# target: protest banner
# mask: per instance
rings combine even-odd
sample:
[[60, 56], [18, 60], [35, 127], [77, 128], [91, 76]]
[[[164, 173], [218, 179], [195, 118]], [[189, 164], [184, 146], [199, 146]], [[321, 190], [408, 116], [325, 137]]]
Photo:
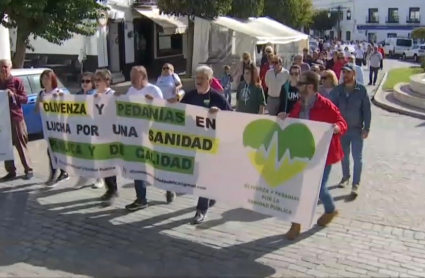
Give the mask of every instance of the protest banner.
[[77, 176], [91, 177], [100, 178], [119, 174], [119, 169], [120, 157], [112, 157], [108, 149], [111, 144], [113, 144], [116, 137], [113, 135], [111, 127], [114, 120], [115, 110], [115, 103], [107, 96], [97, 98], [78, 95], [67, 95], [56, 97], [48, 96], [44, 98], [40, 108], [43, 127], [44, 138], [49, 142], [49, 150], [51, 154], [53, 166], [66, 171]]
[[[73, 137], [67, 133], [55, 133], [56, 140], [69, 141], [88, 144], [84, 156], [68, 151], [63, 151], [59, 159], [72, 162], [76, 174], [85, 175], [79, 170], [101, 162], [103, 167], [119, 166], [124, 177], [136, 180], [144, 180], [162, 189], [211, 198], [247, 208], [262, 213], [306, 225], [311, 225], [316, 208], [324, 168], [328, 150], [333, 131], [330, 124], [295, 119], [279, 120], [276, 117], [221, 111], [214, 115], [209, 114], [206, 108], [181, 104], [170, 104], [163, 100], [146, 101], [143, 97], [136, 96], [122, 97], [102, 96], [101, 100], [106, 108], [105, 114], [98, 116], [92, 112], [90, 117], [63, 117], [56, 115], [55, 121], [83, 125], [94, 125], [104, 132], [101, 141], [93, 141], [92, 136], [78, 133]], [[71, 103], [78, 100], [73, 96], [65, 96], [63, 101]], [[89, 155], [91, 148], [102, 155]], [[94, 106], [90, 101], [91, 97], [86, 97], [87, 106]]]
[[11, 160], [15, 159], [14, 158], [11, 130], [10, 112], [9, 105], [9, 97], [7, 91], [0, 91], [0, 143], [1, 141], [0, 148], [0, 161]]

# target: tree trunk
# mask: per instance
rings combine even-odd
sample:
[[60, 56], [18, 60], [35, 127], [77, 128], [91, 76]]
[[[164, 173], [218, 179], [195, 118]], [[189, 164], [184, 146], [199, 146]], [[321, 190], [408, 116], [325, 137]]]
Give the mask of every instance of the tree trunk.
[[25, 59], [26, 51], [26, 41], [29, 35], [26, 32], [20, 31], [20, 28], [18, 28], [16, 34], [16, 48], [14, 57], [12, 59], [13, 67], [16, 68], [23, 68]]
[[187, 32], [187, 53], [186, 58], [187, 56], [186, 63], [186, 75], [187, 77], [191, 77], [192, 75], [192, 68], [193, 54], [194, 34], [194, 19], [192, 20], [189, 16], [189, 20]]

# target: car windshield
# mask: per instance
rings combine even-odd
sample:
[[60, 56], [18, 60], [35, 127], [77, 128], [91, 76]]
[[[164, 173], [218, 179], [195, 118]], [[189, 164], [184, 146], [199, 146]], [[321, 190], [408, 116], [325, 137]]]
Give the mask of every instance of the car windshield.
[[396, 44], [398, 46], [407, 47], [411, 47], [413, 43], [413, 41], [409, 39], [397, 39]]
[[414, 49], [418, 49], [420, 47], [417, 45], [415, 45], [411, 48]]
[[[40, 74], [33, 74], [35, 75], [30, 75], [26, 76], [29, 78], [32, 88], [33, 86], [32, 91], [35, 92], [39, 92], [42, 90], [40, 82]], [[59, 79], [58, 80], [58, 88], [65, 88], [65, 87]]]

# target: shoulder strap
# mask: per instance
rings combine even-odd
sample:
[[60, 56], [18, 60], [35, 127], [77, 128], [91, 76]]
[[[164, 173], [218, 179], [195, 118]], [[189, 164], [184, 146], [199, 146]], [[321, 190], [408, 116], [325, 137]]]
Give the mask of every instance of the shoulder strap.
[[285, 108], [284, 112], [287, 113], [288, 104], [289, 92], [290, 81], [288, 81], [284, 84], [286, 93], [285, 102]]
[[43, 93], [43, 90], [41, 90], [38, 95], [40, 98]]

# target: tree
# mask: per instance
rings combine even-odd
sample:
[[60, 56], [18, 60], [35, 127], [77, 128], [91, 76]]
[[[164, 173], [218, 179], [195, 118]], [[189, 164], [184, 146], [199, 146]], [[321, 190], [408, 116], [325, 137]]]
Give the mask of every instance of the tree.
[[162, 13], [177, 16], [188, 16], [188, 21], [189, 21], [187, 33], [187, 49], [186, 72], [187, 76], [191, 76], [192, 72], [193, 51], [194, 35], [194, 21], [195, 17], [199, 17], [207, 19], [213, 19], [218, 16], [225, 15], [231, 10], [232, 4], [232, 0], [158, 0], [158, 6]]
[[7, 28], [17, 28], [16, 37], [16, 51], [12, 60], [14, 67], [22, 69], [27, 48], [32, 49], [29, 40], [31, 36], [43, 38], [52, 43], [59, 44], [68, 39], [72, 38], [75, 34], [79, 34], [87, 36], [93, 35], [96, 30], [96, 24], [94, 20], [97, 19], [99, 10], [106, 9], [105, 7], [92, 0], [0, 0], [0, 14], [1, 24]]
[[264, 7], [264, 15], [268, 16], [281, 23], [291, 27], [295, 29], [298, 29], [304, 26], [309, 26], [311, 22], [314, 11], [313, 8], [312, 0], [265, 0]]
[[425, 27], [418, 27], [420, 28], [416, 28], [412, 31], [411, 36], [414, 39], [425, 39]]
[[312, 22], [310, 26], [311, 29], [316, 30], [320, 32], [324, 32], [324, 31], [332, 29], [336, 24], [337, 26], [338, 18], [338, 12], [333, 11], [332, 13], [331, 11], [331, 15], [329, 18], [329, 11], [327, 10], [319, 10], [314, 12], [314, 14], [312, 18]]
[[264, 11], [264, 0], [233, 0], [232, 5], [232, 7], [230, 11], [227, 15], [232, 17], [241, 18], [258, 17], [262, 15]]

